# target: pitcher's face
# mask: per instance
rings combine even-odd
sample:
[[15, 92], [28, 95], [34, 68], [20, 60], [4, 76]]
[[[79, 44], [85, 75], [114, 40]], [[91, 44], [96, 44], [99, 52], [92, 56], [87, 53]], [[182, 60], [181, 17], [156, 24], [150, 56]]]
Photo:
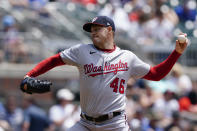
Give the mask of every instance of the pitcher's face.
[[91, 36], [92, 40], [95, 45], [104, 43], [108, 40], [108, 36], [109, 32], [108, 27], [106, 27], [98, 25], [93, 25], [91, 28]]

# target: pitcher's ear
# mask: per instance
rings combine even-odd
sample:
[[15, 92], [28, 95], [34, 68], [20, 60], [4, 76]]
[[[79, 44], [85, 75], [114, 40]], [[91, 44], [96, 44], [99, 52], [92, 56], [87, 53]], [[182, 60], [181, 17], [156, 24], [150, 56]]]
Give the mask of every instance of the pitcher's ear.
[[109, 31], [112, 31], [112, 27], [110, 26], [107, 27]]

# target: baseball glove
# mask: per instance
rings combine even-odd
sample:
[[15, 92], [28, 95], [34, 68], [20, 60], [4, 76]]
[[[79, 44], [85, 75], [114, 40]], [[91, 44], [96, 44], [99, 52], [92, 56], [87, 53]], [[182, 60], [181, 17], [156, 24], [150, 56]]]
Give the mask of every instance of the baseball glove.
[[50, 90], [50, 88], [52, 84], [51, 82], [44, 80], [38, 80], [34, 78], [30, 77], [27, 77], [21, 81], [20, 88], [23, 92], [30, 94], [35, 93], [42, 93], [49, 92]]

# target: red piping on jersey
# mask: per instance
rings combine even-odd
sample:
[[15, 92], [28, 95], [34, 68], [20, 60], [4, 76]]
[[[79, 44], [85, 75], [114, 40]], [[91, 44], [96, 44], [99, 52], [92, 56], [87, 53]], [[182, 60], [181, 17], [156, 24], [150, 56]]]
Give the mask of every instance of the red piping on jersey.
[[[143, 77], [144, 79], [158, 81], [165, 77], [169, 72], [180, 56], [181, 54], [177, 52], [174, 50], [171, 54], [166, 60], [159, 64], [153, 67], [151, 67], [149, 73]], [[56, 54], [56, 55], [50, 57], [42, 61], [35, 67], [29, 72], [26, 74], [31, 77], [35, 77], [40, 75], [44, 73], [57, 66], [60, 66], [65, 64], [61, 58], [60, 54]]]
[[31, 71], [26, 74], [31, 77], [35, 77], [40, 75], [44, 73], [57, 66], [60, 66], [65, 64], [61, 58], [60, 54], [59, 53], [46, 59], [42, 61], [37, 65], [36, 64], [36, 68], [35, 66]]
[[165, 77], [170, 71], [171, 70], [173, 66], [181, 55], [181, 54], [174, 50], [166, 60], [159, 64], [153, 67], [151, 67], [149, 73], [142, 78], [149, 80], [158, 81]]
[[100, 75], [112, 73], [116, 74], [117, 72], [124, 71], [128, 71], [128, 69], [121, 69], [123, 70], [112, 71], [99, 73], [91, 74], [87, 75], [89, 76], [96, 77], [94, 76]]
[[116, 47], [115, 43], [114, 45], [114, 48], [112, 49], [102, 49], [94, 45], [95, 48], [104, 52], [111, 53], [114, 51], [115, 51]]

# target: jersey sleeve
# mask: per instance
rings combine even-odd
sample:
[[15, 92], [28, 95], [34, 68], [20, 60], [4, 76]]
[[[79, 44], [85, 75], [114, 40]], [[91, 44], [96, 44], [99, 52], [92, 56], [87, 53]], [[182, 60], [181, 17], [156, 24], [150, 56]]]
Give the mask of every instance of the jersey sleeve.
[[140, 59], [134, 54], [133, 55], [133, 59], [131, 63], [131, 77], [138, 79], [136, 78], [142, 78], [144, 76], [148, 73], [150, 69], [150, 65], [144, 62]]
[[80, 64], [80, 58], [79, 60], [80, 56], [80, 45], [75, 45], [77, 46], [74, 46], [70, 48], [66, 49], [60, 53], [60, 55], [63, 61], [68, 64], [73, 65], [73, 63], [76, 64]]

